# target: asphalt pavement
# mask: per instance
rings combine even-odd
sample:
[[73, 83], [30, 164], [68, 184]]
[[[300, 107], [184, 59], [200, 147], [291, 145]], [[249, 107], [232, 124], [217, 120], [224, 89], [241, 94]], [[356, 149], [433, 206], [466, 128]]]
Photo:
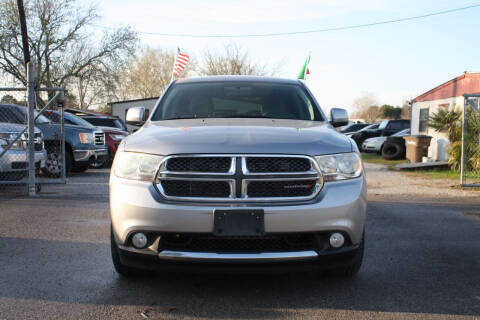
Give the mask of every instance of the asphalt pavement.
[[323, 274], [309, 273], [246, 275], [164, 274], [125, 279], [116, 274], [111, 263], [109, 244], [108, 169], [101, 169], [70, 177], [68, 186], [44, 186], [38, 197], [30, 199], [19, 190], [0, 189], [0, 319], [151, 319], [180, 318], [239, 319], [276, 318], [360, 319], [480, 319], [480, 200], [424, 199], [421, 194], [408, 200], [396, 201], [395, 197], [369, 195], [366, 231], [366, 248], [364, 264], [359, 274], [353, 279], [334, 278]]

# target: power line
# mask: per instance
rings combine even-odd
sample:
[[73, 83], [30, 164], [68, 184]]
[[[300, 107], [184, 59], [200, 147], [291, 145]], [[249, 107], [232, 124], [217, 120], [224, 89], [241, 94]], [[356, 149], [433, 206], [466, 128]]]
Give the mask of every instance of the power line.
[[[318, 33], [356, 29], [375, 26], [395, 23], [408, 21], [421, 19], [434, 16], [442, 15], [474, 8], [480, 7], [480, 4], [473, 5], [425, 14], [396, 19], [380, 21], [371, 23], [352, 25], [309, 30], [286, 32], [256, 34], [196, 34], [174, 33], [164, 33], [154, 32], [136, 31], [140, 34], [170, 37], [197, 38], [242, 38], [265, 37], [272, 37], [294, 35]], [[101, 28], [111, 28], [106, 26], [92, 25]]]

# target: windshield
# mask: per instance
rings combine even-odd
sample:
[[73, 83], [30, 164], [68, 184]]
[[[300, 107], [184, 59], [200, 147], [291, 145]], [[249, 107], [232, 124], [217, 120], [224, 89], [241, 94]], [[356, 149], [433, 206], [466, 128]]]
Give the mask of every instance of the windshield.
[[[38, 124], [47, 124], [52, 122], [48, 119], [48, 118], [41, 114], [36, 110], [34, 112], [36, 118], [35, 123]], [[19, 107], [18, 109], [23, 115], [24, 116], [23, 123], [26, 123], [27, 121], [27, 115], [26, 108], [22, 107]]]
[[405, 129], [403, 130], [402, 130], [392, 135], [393, 136], [405, 136], [410, 134], [410, 129]]
[[373, 124], [369, 125], [358, 131], [364, 131], [368, 130], [377, 129], [379, 126], [379, 124]]
[[96, 126], [107, 127], [119, 128], [120, 129], [125, 130], [126, 128], [121, 121], [122, 120], [109, 118], [92, 117], [84, 118], [84, 120], [85, 120], [92, 124]]
[[178, 119], [201, 118], [262, 118], [324, 121], [320, 112], [306, 90], [299, 85], [255, 82], [211, 82], [207, 83], [192, 83], [176, 84], [169, 90], [152, 117], [151, 121]]
[[69, 113], [64, 113], [64, 115], [65, 123], [82, 126], [87, 127], [93, 127], [93, 125], [85, 120], [79, 117]]

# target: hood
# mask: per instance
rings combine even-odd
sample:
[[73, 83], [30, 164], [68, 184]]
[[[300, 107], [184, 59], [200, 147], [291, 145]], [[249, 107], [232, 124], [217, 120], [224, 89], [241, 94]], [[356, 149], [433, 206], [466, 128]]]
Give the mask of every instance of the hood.
[[119, 134], [123, 134], [128, 135], [129, 133], [129, 132], [122, 130], [118, 128], [110, 127], [98, 126], [99, 129], [106, 133]]
[[[22, 132], [26, 126], [22, 124], [0, 122], [0, 132]], [[34, 129], [35, 134], [36, 133], [42, 132], [36, 127]]]
[[201, 153], [220, 154], [234, 153], [281, 154], [287, 154], [318, 155], [347, 152], [353, 151], [350, 139], [333, 129], [328, 123], [307, 121], [270, 119], [185, 119], [181, 120], [171, 120], [146, 123], [140, 130], [124, 139], [124, 150], [164, 155]]

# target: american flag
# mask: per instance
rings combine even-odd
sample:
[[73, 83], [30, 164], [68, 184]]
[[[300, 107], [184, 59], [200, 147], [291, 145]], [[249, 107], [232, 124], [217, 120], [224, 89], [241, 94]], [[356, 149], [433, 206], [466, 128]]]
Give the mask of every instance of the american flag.
[[180, 48], [177, 48], [177, 53], [175, 62], [173, 68], [173, 75], [172, 73], [173, 78], [175, 78], [179, 76], [179, 75], [184, 69], [187, 64], [189, 59], [189, 55], [181, 52]]

